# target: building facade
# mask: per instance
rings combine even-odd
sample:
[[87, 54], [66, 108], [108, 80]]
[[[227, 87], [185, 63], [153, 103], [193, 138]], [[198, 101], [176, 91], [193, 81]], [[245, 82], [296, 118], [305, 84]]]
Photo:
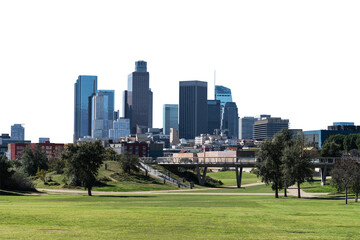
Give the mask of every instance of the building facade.
[[216, 129], [220, 129], [221, 125], [221, 114], [220, 116], [221, 109], [220, 100], [209, 100], [207, 101], [208, 111], [208, 129], [207, 133], [210, 134], [214, 134], [214, 132]]
[[114, 114], [114, 90], [99, 90], [92, 98], [92, 106], [91, 137], [98, 139], [104, 139], [109, 138], [109, 130], [113, 128]]
[[266, 117], [268, 118], [263, 118], [259, 120], [255, 121], [254, 126], [253, 138], [257, 140], [263, 140], [272, 138], [274, 135], [283, 129], [288, 129], [289, 127], [289, 120], [285, 119], [270, 117]]
[[232, 98], [231, 89], [228, 88], [223, 86], [217, 85], [215, 85], [215, 100], [219, 100], [222, 107], [224, 107], [226, 102], [232, 102]]
[[113, 128], [109, 130], [109, 138], [113, 140], [114, 141], [118, 140], [123, 137], [129, 136], [130, 134], [130, 119], [120, 118], [113, 122]]
[[24, 127], [20, 124], [15, 124], [11, 126], [11, 139], [16, 140], [24, 141], [25, 139], [25, 131]]
[[245, 116], [247, 117], [240, 118], [239, 123], [239, 138], [242, 139], [252, 139], [253, 137], [253, 130], [254, 124], [257, 119], [255, 117]]
[[123, 96], [124, 100], [124, 117], [130, 119], [130, 130], [132, 134], [136, 134], [137, 125], [142, 126], [145, 128], [152, 128], [153, 93], [149, 87], [149, 72], [147, 72], [147, 63], [144, 61], [137, 61], [135, 64], [135, 72], [128, 75], [128, 90], [124, 92]]
[[14, 160], [21, 159], [24, 149], [28, 146], [30, 146], [34, 150], [36, 146], [40, 146], [41, 148], [45, 153], [48, 159], [51, 158], [60, 157], [62, 152], [64, 151], [64, 144], [59, 144], [46, 142], [44, 143], [10, 143], [8, 149], [9, 147], [9, 152], [10, 160]]
[[91, 100], [92, 96], [96, 93], [97, 89], [97, 76], [90, 76], [80, 75], [77, 80], [74, 87], [74, 130], [73, 141], [76, 142], [80, 138], [87, 136], [91, 136]]
[[226, 102], [223, 109], [222, 118], [222, 125], [221, 123], [222, 128], [226, 133], [229, 139], [238, 139], [238, 125], [239, 123], [238, 110], [237, 106], [235, 102]]
[[180, 138], [191, 139], [195, 139], [195, 135], [196, 136], [207, 133], [208, 129], [207, 123], [208, 125], [207, 90], [207, 82], [199, 81], [180, 81], [179, 86], [179, 132]]
[[164, 104], [163, 107], [163, 133], [166, 135], [170, 135], [170, 128], [172, 128], [179, 129], [178, 120], [178, 104]]

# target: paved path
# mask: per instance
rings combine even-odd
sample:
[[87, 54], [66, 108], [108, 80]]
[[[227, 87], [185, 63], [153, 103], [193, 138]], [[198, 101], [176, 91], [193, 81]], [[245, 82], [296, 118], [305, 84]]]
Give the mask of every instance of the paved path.
[[[301, 197], [317, 197], [321, 196], [328, 195], [328, 193], [309, 193], [305, 192], [301, 189], [300, 188], [300, 193]], [[298, 187], [295, 185], [292, 186], [287, 189], [288, 193], [288, 195], [294, 196], [298, 196]]]

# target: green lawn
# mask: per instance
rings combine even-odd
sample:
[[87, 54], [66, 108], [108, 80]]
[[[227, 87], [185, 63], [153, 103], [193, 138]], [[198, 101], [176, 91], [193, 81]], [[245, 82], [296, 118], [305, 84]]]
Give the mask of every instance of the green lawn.
[[[236, 172], [234, 171], [220, 171], [218, 172], [211, 172], [207, 173], [207, 175], [215, 179], [220, 180], [225, 184], [222, 186], [236, 186]], [[262, 180], [259, 178], [254, 174], [246, 172], [243, 172], [242, 175], [242, 184], [246, 184], [259, 182]]]
[[61, 196], [0, 196], [0, 239], [7, 239], [359, 239], [358, 230], [360, 226], [360, 205], [352, 202], [346, 206], [343, 200], [309, 199], [284, 198], [276, 199], [272, 196], [209, 196], [187, 195], [142, 195], [120, 196]]
[[[218, 188], [202, 190], [194, 190], [191, 192], [208, 193], [251, 193], [274, 193], [274, 191], [272, 190], [270, 185], [266, 186], [264, 183], [263, 185], [259, 185], [247, 187], [237, 188], [231, 188], [227, 187], [223, 188]], [[280, 191], [281, 194], [284, 191]]]

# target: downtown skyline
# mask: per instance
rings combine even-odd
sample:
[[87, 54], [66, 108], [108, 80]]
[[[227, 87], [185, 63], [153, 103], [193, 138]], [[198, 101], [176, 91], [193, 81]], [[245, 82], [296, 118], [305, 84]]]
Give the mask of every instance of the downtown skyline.
[[[179, 81], [196, 80], [208, 82], [208, 99], [214, 99], [214, 70], [216, 70], [216, 84], [226, 86], [232, 90], [233, 101], [237, 104], [240, 117], [268, 114], [290, 120], [290, 127], [307, 130], [324, 129], [333, 122], [342, 121], [360, 122], [360, 114], [351, 109], [356, 102], [360, 75], [358, 70], [360, 50], [358, 44], [360, 37], [356, 30], [360, 18], [357, 13], [360, 4], [354, 1], [339, 6], [335, 1], [304, 2], [300, 4], [277, 1], [260, 5], [230, 1], [225, 4], [205, 1], [196, 3], [171, 4], [164, 1], [130, 3], [126, 5], [110, 1], [107, 5], [88, 2], [53, 4], [43, 1], [34, 1], [30, 4], [25, 1], [20, 5], [13, 3], [0, 3], [0, 20], [6, 23], [3, 30], [4, 36], [0, 41], [0, 57], [2, 82], [0, 133], [10, 133], [10, 126], [16, 123], [25, 123], [25, 138], [37, 143], [38, 137], [50, 137], [52, 142], [72, 142], [73, 127], [73, 85], [79, 75], [98, 75], [98, 89], [115, 89], [115, 109], [122, 111], [122, 92], [127, 89], [127, 75], [133, 71], [134, 62], [140, 60], [147, 61], [150, 75], [150, 87], [153, 93], [153, 127], [162, 127], [163, 104], [179, 104]], [[185, 11], [187, 18], [182, 18]]]

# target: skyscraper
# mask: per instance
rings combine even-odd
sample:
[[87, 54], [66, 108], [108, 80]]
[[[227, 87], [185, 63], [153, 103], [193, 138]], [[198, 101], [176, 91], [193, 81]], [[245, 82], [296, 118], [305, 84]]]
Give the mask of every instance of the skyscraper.
[[284, 119], [271, 117], [268, 117], [255, 121], [254, 126], [253, 138], [257, 140], [263, 140], [272, 138], [275, 134], [283, 129], [288, 129], [289, 121], [290, 120]]
[[74, 87], [74, 130], [73, 141], [76, 142], [80, 138], [91, 135], [91, 101], [92, 95], [96, 93], [97, 89], [97, 76], [90, 76], [80, 75], [77, 80]]
[[124, 117], [130, 119], [130, 129], [131, 133], [136, 133], [137, 125], [147, 128], [152, 128], [152, 122], [153, 94], [149, 86], [149, 72], [147, 72], [147, 63], [144, 61], [137, 61], [135, 64], [135, 71], [128, 75], [128, 90], [124, 92], [123, 99], [124, 97]]
[[117, 140], [118, 141], [121, 137], [125, 137], [130, 135], [130, 119], [120, 118], [113, 121], [113, 128], [109, 130], [109, 138], [115, 141]]
[[238, 116], [238, 111], [237, 106], [235, 102], [226, 102], [223, 109], [222, 120], [222, 129], [225, 130], [229, 138], [233, 139], [237, 139], [238, 137], [238, 121], [239, 123]]
[[207, 101], [208, 109], [208, 129], [207, 133], [212, 134], [214, 134], [214, 130], [216, 129], [220, 129], [221, 123], [221, 119], [220, 108], [221, 110], [220, 104], [220, 100], [209, 100]]
[[109, 129], [113, 128], [114, 114], [114, 90], [99, 90], [92, 98], [92, 113], [91, 132], [91, 136], [94, 138], [103, 139], [109, 137]]
[[164, 104], [163, 107], [163, 132], [165, 135], [169, 135], [170, 133], [170, 128], [179, 129], [178, 122], [178, 104]]
[[24, 141], [25, 137], [24, 136], [24, 127], [20, 124], [15, 124], [11, 126], [11, 139], [13, 140], [17, 140]]
[[239, 120], [239, 138], [242, 139], [252, 139], [253, 137], [253, 129], [256, 118], [252, 117], [244, 117]]
[[208, 130], [208, 125], [207, 91], [207, 82], [199, 81], [180, 81], [179, 84], [179, 132], [180, 138], [191, 139], [195, 139], [195, 136], [199, 136], [201, 134], [206, 134]]
[[226, 102], [232, 102], [232, 98], [231, 89], [228, 88], [223, 86], [217, 85], [215, 85], [215, 100], [220, 100], [221, 106], [224, 107]]

